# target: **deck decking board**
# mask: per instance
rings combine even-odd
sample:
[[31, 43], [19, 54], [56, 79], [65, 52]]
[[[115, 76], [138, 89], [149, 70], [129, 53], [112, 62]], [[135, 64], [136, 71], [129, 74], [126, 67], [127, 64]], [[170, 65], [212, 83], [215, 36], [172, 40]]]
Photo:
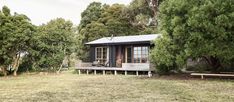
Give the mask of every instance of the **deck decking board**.
[[81, 70], [108, 70], [113, 71], [111, 70], [116, 71], [114, 70], [119, 71], [153, 71], [149, 69], [144, 69], [130, 68], [125, 68], [111, 67], [78, 67], [74, 69]]
[[102, 71], [103, 76], [104, 75], [107, 74], [104, 72], [109, 71], [114, 71], [114, 75], [117, 75], [118, 73], [118, 71], [124, 71], [124, 74], [127, 75], [129, 70], [130, 71], [136, 72], [136, 75], [139, 76], [139, 72], [141, 71], [144, 72], [148, 72], [148, 76], [151, 77], [152, 75], [151, 71], [154, 71], [146, 68], [145, 69], [143, 68], [139, 69], [135, 68], [125, 68], [111, 67], [78, 67], [74, 69], [78, 70], [78, 74], [81, 74], [81, 70], [87, 71], [86, 72], [86, 74], [89, 74], [89, 71], [94, 71], [94, 75], [98, 74], [97, 73], [96, 71]]

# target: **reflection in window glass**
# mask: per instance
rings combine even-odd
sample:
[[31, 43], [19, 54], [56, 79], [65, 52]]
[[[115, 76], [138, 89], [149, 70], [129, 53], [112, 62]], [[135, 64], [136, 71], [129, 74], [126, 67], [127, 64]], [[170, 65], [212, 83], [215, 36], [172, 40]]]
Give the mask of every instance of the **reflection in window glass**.
[[101, 64], [104, 64], [107, 59], [107, 48], [105, 47], [97, 47], [96, 50], [96, 59], [98, 62], [99, 60]]
[[148, 47], [134, 47], [134, 58], [133, 56], [134, 60], [134, 63], [147, 63], [148, 59]]

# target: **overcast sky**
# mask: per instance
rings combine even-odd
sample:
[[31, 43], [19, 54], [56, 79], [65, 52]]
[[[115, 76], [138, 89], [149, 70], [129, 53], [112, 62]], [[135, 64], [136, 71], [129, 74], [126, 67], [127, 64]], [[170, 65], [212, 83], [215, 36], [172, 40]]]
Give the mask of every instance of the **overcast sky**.
[[2, 8], [3, 5], [5, 5], [9, 7], [11, 9], [12, 13], [15, 12], [23, 14], [26, 14], [31, 20], [33, 24], [39, 25], [43, 23], [45, 23], [51, 20], [52, 19], [60, 17], [64, 18], [67, 20], [71, 20], [74, 24], [78, 25], [81, 18], [80, 16], [82, 11], [86, 9], [86, 8], [89, 4], [90, 3], [94, 1], [98, 1], [104, 3], [110, 4], [119, 3], [127, 5], [128, 4], [132, 1], [130, 0], [0, 0], [0, 7]]

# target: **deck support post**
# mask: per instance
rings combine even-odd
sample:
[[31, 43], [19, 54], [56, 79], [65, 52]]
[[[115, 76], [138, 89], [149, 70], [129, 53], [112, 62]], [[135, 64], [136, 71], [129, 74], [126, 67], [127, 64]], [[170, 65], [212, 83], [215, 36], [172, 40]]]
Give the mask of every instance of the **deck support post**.
[[139, 76], [138, 70], [137, 72], [136, 70], [136, 75]]
[[151, 71], [148, 71], [148, 77], [151, 77], [152, 75]]
[[94, 70], [94, 75], [96, 75], [96, 70]]
[[103, 75], [105, 75], [105, 70], [103, 70]]
[[201, 79], [204, 79], [204, 77], [205, 76], [201, 75]]
[[127, 75], [127, 71], [125, 71], [125, 75]]
[[89, 73], [89, 71], [87, 69], [86, 72], [87, 76]]
[[117, 75], [117, 71], [115, 69], [114, 74]]
[[79, 76], [81, 73], [81, 71], [79, 69], [78, 72]]

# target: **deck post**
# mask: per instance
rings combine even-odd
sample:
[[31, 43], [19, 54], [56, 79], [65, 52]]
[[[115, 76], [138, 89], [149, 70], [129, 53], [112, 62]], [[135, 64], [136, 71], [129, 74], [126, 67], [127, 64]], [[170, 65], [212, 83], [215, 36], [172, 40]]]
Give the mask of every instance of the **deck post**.
[[151, 71], [148, 71], [148, 77], [151, 77], [152, 75]]
[[203, 75], [201, 75], [201, 79], [204, 79]]
[[86, 72], [87, 76], [89, 73], [87, 69]]
[[78, 73], [80, 76], [81, 72], [78, 68]]
[[125, 75], [127, 75], [127, 71], [125, 71]]
[[117, 75], [117, 71], [115, 69], [114, 74]]
[[137, 70], [136, 73], [137, 77], [139, 74]]
[[96, 75], [96, 70], [94, 70], [94, 75]]
[[103, 75], [105, 75], [105, 70], [103, 70]]

